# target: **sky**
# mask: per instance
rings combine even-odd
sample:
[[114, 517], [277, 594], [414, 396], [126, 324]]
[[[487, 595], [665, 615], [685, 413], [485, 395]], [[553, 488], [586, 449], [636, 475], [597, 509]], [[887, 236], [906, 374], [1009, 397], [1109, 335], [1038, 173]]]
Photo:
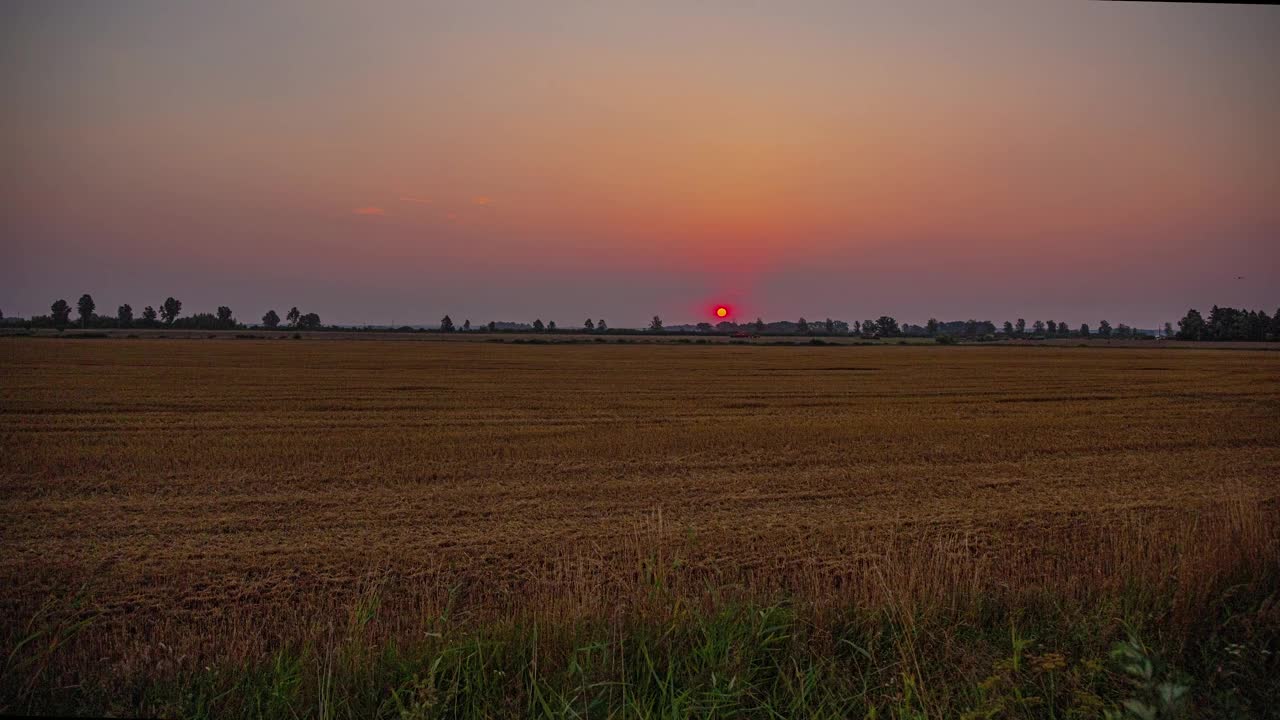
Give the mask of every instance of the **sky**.
[[1214, 304], [1274, 310], [1280, 305], [1280, 7], [1112, 2], [478, 2], [54, 2], [0, 3], [0, 145], [7, 168], [0, 181], [0, 308], [7, 316], [46, 313], [53, 300], [92, 293], [101, 313], [179, 298], [189, 314], [228, 304], [245, 323], [296, 306], [334, 324], [431, 324], [447, 313], [457, 322], [554, 320], [563, 327], [602, 317], [614, 327], [703, 321], [722, 302], [737, 320], [895, 317], [902, 321], [1023, 318], [1154, 327]]

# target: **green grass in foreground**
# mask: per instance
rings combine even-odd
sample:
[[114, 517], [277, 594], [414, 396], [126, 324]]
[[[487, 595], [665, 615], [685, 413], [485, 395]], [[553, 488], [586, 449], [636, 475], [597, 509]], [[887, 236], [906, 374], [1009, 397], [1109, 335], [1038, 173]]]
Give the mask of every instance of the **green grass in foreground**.
[[826, 619], [819, 626], [785, 604], [727, 606], [709, 615], [674, 609], [670, 621], [614, 626], [587, 624], [565, 629], [516, 624], [481, 628], [455, 638], [427, 638], [415, 647], [367, 640], [364, 627], [376, 614], [377, 602], [362, 602], [345, 628], [330, 629], [323, 640], [280, 649], [269, 660], [239, 667], [219, 667], [135, 688], [78, 687], [27, 696], [15, 704], [13, 674], [5, 680], [5, 711], [195, 717], [332, 718], [499, 718], [503, 717], [778, 718], [1077, 718], [1268, 717], [1280, 712], [1275, 598], [1254, 595], [1219, 602], [1220, 616], [1198, 628], [1164, 629], [1125, 605], [1085, 609], [1048, 598], [1016, 608], [994, 607], [911, 615], [889, 610]]

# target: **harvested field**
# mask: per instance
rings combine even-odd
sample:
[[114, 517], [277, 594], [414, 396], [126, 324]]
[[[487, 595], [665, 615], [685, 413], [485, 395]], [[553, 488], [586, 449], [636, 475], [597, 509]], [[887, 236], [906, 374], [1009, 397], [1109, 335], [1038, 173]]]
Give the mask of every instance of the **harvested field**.
[[[6, 338], [0, 341], [0, 603], [6, 666], [0, 709], [186, 713], [190, 707], [153, 689], [188, 682], [203, 669], [267, 662], [281, 649], [315, 643], [375, 594], [377, 613], [359, 626], [362, 647], [425, 642], [533, 622], [571, 639], [578, 627], [622, 628], [743, 606], [791, 608], [818, 648], [854, 610], [919, 619], [999, 615], [992, 632], [1008, 634], [1006, 611], [1048, 597], [1098, 622], [1099, 636], [1114, 640], [1135, 613], [1178, 654], [1216, 623], [1224, 592], [1236, 586], [1273, 603], [1254, 623], [1260, 647], [1275, 646], [1280, 490], [1280, 352], [1060, 347], [787, 347], [589, 344], [556, 346], [451, 342], [237, 341]], [[53, 634], [83, 616], [92, 621], [28, 665], [9, 652], [44, 622]], [[903, 700], [903, 673], [899, 667], [862, 697], [870, 708]], [[978, 697], [938, 689], [921, 701], [925, 716], [948, 715]], [[972, 685], [989, 674], [988, 644], [978, 642], [958, 671]], [[531, 651], [554, 667], [556, 641]]]

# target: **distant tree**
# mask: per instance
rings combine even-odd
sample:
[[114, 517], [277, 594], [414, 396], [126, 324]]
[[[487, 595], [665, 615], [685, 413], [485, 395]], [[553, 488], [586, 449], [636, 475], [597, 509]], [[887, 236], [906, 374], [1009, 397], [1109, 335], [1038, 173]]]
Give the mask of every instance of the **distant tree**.
[[655, 332], [659, 332], [663, 330], [663, 324], [661, 319], [658, 315], [654, 315], [652, 319], [649, 326], [648, 330]]
[[1016, 321], [1014, 331], [1015, 329], [1015, 334], [1020, 336], [1025, 334], [1026, 327], [1026, 323], [1025, 319], [1019, 318]]
[[1056, 336], [1058, 331], [1058, 326], [1056, 322], [1051, 320], [1045, 322], [1046, 328], [1046, 332], [1048, 336]]
[[861, 334], [862, 330], [862, 325], [861, 321], [854, 321], [852, 332], [855, 334]]
[[1090, 327], [1086, 324], [1082, 323], [1079, 329], [1079, 333], [1080, 337], [1084, 338], [1088, 338], [1090, 335]]
[[1266, 339], [1270, 327], [1271, 319], [1263, 309], [1259, 311], [1250, 311], [1248, 317], [1248, 325], [1247, 336], [1250, 341], [1262, 341]]
[[873, 334], [878, 332], [875, 320], [867, 319], [862, 322], [862, 332], [865, 334]]
[[545, 327], [541, 319], [535, 319], [535, 320], [532, 326], [534, 330], [539, 332], [544, 331]]
[[172, 325], [173, 323], [181, 313], [182, 303], [178, 300], [172, 297], [168, 297], [162, 304], [160, 311], [161, 316], [166, 325]]
[[762, 318], [758, 317], [754, 324], [755, 331], [758, 333], [762, 333], [765, 331], [766, 327], [765, 323]]
[[322, 325], [321, 320], [318, 314], [312, 312], [300, 316], [297, 323], [297, 328], [310, 330], [319, 329]]
[[286, 319], [290, 325], [295, 326], [297, 325], [301, 315], [297, 307], [293, 306], [286, 315]]
[[973, 337], [979, 334], [979, 324], [977, 320], [973, 319], [970, 319], [964, 322], [963, 336], [967, 337]]
[[1098, 334], [1100, 337], [1107, 338], [1111, 337], [1112, 333], [1112, 327], [1108, 321], [1103, 320], [1099, 322], [1098, 329]]
[[1280, 340], [1280, 308], [1277, 308], [1276, 312], [1272, 317], [1270, 322], [1268, 335], [1271, 340]]
[[713, 330], [713, 326], [708, 322], [700, 322], [696, 324], [696, 329], [700, 332], [704, 333], [708, 333]]
[[835, 324], [833, 320], [829, 317], [825, 319], [824, 328], [826, 335], [831, 335], [835, 334]]
[[801, 334], [806, 334], [810, 331], [809, 325], [807, 321], [804, 317], [801, 317], [798, 322], [797, 325], [798, 332]]
[[1205, 327], [1202, 339], [1213, 340], [1225, 340], [1230, 339], [1230, 330], [1234, 320], [1235, 310], [1213, 305], [1205, 322]]
[[1163, 336], [1167, 338], [1173, 336], [1174, 332], [1171, 323], [1165, 322], [1163, 326]]
[[157, 320], [157, 311], [150, 305], [144, 307], [142, 315], [142, 320], [148, 325], [154, 325]]
[[1033, 324], [1033, 334], [1038, 335], [1043, 335], [1046, 330], [1046, 325], [1043, 321], [1037, 320]]
[[117, 321], [120, 327], [128, 327], [132, 325], [133, 319], [133, 310], [129, 304], [123, 304], [118, 307], [117, 316]]
[[274, 308], [265, 314], [262, 319], [262, 323], [266, 328], [273, 329], [277, 328], [280, 322], [280, 319]]
[[557, 328], [556, 324], [554, 320], [548, 322], [547, 327], [547, 332], [555, 332]]
[[69, 305], [64, 299], [60, 299], [51, 304], [51, 317], [54, 325], [60, 327], [68, 324], [71, 310]]
[[1190, 309], [1182, 319], [1178, 321], [1178, 325], [1179, 329], [1176, 335], [1177, 339], [1182, 340], [1200, 340], [1204, 339], [1205, 329], [1205, 324], [1203, 318], [1199, 312], [1194, 309]]
[[587, 332], [593, 332], [595, 329], [595, 324], [591, 318], [587, 318], [584, 323], [584, 330]]
[[1005, 321], [1003, 324], [1003, 331], [1006, 336], [1013, 336], [1014, 332], [1014, 328], [1013, 323], [1009, 321]]
[[1115, 335], [1120, 338], [1129, 338], [1133, 336], [1133, 332], [1131, 327], [1123, 323], [1119, 323], [1114, 332]]
[[228, 306], [219, 306], [216, 312], [217, 319], [220, 326], [233, 327], [235, 324], [232, 311]]
[[465, 319], [462, 327], [463, 331], [471, 331], [471, 324], [469, 319]]
[[488, 328], [489, 332], [496, 332], [497, 328], [496, 325], [496, 321], [490, 321], [488, 324]]
[[455, 328], [454, 324], [449, 315], [445, 315], [441, 320], [440, 325], [440, 330], [444, 332], [454, 332]]
[[881, 316], [875, 323], [876, 329], [882, 337], [891, 337], [899, 334], [899, 329], [897, 321], [893, 318], [889, 316]]
[[82, 295], [77, 304], [77, 309], [81, 326], [82, 328], [86, 326], [88, 321], [92, 319], [96, 306], [94, 301], [88, 293]]
[[934, 337], [938, 334], [938, 326], [939, 324], [936, 318], [931, 317], [927, 322], [925, 327], [927, 336]]
[[609, 329], [604, 319], [602, 318], [598, 320], [596, 327], [597, 331], [601, 332], [605, 332]]

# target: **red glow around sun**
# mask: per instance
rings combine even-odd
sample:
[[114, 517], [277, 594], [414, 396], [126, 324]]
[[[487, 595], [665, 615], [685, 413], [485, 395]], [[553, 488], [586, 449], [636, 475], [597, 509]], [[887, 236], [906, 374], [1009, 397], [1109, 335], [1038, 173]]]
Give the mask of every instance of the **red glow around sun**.
[[723, 306], [718, 306], [715, 310], [715, 315], [719, 318], [725, 318], [729, 315], [729, 311], [727, 307]]

